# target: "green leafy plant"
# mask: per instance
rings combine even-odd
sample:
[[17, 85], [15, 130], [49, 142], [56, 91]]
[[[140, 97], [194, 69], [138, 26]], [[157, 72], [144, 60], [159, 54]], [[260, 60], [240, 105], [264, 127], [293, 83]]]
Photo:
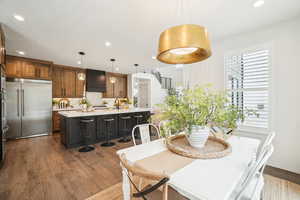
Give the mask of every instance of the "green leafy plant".
[[90, 107], [91, 105], [89, 101], [85, 98], [84, 98], [80, 100], [79, 103], [81, 105], [87, 105], [87, 107]]
[[53, 99], [52, 100], [52, 105], [55, 106], [59, 104], [59, 100]]
[[211, 90], [209, 86], [197, 86], [192, 89], [184, 89], [180, 95], [176, 94], [173, 94], [166, 97], [164, 104], [158, 105], [161, 111], [156, 118], [165, 121], [165, 129], [167, 128], [171, 134], [175, 134], [179, 132], [186, 131], [187, 134], [191, 133], [192, 126], [214, 126], [223, 127], [229, 129], [233, 129], [237, 128], [238, 122], [242, 122], [245, 118], [246, 115], [257, 114], [252, 110], [244, 110], [240, 108], [230, 104], [229, 97], [225, 91], [220, 92]]

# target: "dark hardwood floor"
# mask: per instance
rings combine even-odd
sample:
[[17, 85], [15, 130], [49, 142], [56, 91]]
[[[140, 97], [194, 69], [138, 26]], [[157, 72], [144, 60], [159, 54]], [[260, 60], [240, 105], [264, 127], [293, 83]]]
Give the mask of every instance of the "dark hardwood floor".
[[119, 149], [127, 147], [132, 145], [132, 143], [116, 143], [116, 146], [106, 148], [102, 147], [98, 144], [94, 145], [96, 147], [95, 151], [87, 153], [80, 153], [75, 149], [67, 150], [60, 142], [59, 133], [54, 135], [27, 139], [23, 139], [12, 141], [8, 141], [7, 146], [7, 158], [4, 166], [0, 171], [0, 199], [3, 200], [55, 200], [84, 199], [109, 187], [121, 182], [121, 170], [119, 166], [119, 161], [116, 152]]

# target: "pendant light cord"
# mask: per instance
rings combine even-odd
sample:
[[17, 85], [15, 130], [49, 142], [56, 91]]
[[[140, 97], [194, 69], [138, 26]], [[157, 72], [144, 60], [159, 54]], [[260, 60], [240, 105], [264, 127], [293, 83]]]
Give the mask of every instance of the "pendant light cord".
[[110, 59], [111, 63], [112, 72], [114, 73], [114, 64], [115, 60], [116, 59], [112, 58]]
[[[187, 8], [190, 6], [188, 6], [186, 1], [190, 1], [188, 0], [178, 0], [177, 13], [179, 24], [189, 24], [191, 23], [190, 16], [188, 13], [189, 9]], [[183, 1], [185, 1], [185, 5], [184, 3]]]

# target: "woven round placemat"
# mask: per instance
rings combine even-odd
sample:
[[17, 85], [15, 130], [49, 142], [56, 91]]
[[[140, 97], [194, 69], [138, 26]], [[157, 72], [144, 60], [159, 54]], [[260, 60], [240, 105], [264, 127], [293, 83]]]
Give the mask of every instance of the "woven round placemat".
[[180, 155], [187, 157], [199, 159], [211, 159], [220, 158], [225, 156], [231, 153], [232, 149], [230, 144], [224, 140], [213, 136], [209, 136], [208, 140], [203, 148], [195, 148], [190, 145], [185, 135], [181, 133], [181, 135], [172, 136], [166, 140], [166, 144], [168, 149], [173, 152]]

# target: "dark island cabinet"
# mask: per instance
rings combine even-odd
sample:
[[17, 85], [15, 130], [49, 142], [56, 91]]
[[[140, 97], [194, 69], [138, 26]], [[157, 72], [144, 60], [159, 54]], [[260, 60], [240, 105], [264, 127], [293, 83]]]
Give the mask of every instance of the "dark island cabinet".
[[[118, 138], [118, 115], [105, 115], [97, 117], [97, 140], [100, 141], [104, 141], [107, 133], [109, 137], [109, 138], [114, 139]], [[115, 120], [109, 123], [105, 122], [105, 119], [113, 119]]]
[[[120, 130], [124, 129], [125, 124], [121, 121], [121, 117], [127, 116], [131, 117], [128, 122], [127, 126], [130, 135], [132, 129], [136, 124], [136, 120], [135, 116], [141, 116], [139, 123], [147, 123], [150, 116], [150, 112], [132, 112], [134, 113], [114, 114], [110, 115], [92, 116], [87, 118], [94, 118], [94, 123], [90, 124], [88, 130], [92, 136], [89, 142], [90, 144], [94, 144], [99, 143], [105, 141], [106, 134], [109, 134], [109, 139], [115, 139], [120, 138], [123, 136]], [[78, 147], [83, 145], [82, 134], [80, 128], [80, 121], [83, 117], [75, 117], [69, 118], [61, 115], [60, 120], [61, 143], [67, 148], [71, 148]], [[105, 119], [109, 119], [113, 117], [114, 121], [110, 123], [109, 132], [108, 132], [105, 123]]]
[[[71, 118], [61, 117], [61, 121], [60, 125], [61, 131], [61, 141], [67, 148], [71, 148], [76, 147], [83, 145], [83, 139], [80, 127], [80, 120], [83, 118]], [[91, 135], [90, 139], [89, 144], [94, 144], [96, 140], [96, 118], [94, 117], [93, 116], [94, 122], [88, 125], [88, 130]]]

